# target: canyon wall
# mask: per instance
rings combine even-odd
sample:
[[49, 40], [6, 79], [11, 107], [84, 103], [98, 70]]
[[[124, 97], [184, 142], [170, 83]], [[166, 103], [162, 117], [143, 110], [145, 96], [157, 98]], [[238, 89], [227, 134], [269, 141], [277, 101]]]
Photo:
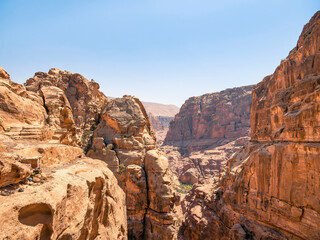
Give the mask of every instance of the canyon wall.
[[250, 127], [250, 107], [252, 86], [247, 86], [238, 88], [228, 89], [220, 92], [207, 94], [197, 97], [191, 97], [183, 104], [179, 112], [171, 123], [169, 130], [165, 139], [165, 145], [170, 145], [178, 147], [184, 152], [189, 152], [220, 146], [244, 136], [248, 136]]
[[183, 208], [186, 214], [186, 219], [184, 225], [184, 238], [190, 239], [320, 239], [320, 207], [319, 202], [320, 184], [320, 166], [319, 161], [320, 145], [319, 141], [320, 83], [320, 12], [317, 12], [304, 27], [298, 41], [297, 45], [281, 63], [272, 75], [268, 76], [253, 89], [251, 109], [251, 137], [252, 141], [243, 148], [241, 152], [235, 155], [228, 161], [226, 169], [219, 181], [210, 186], [196, 186], [183, 204]]
[[193, 184], [199, 181], [208, 183], [212, 180], [212, 176], [218, 176], [221, 169], [232, 154], [241, 148], [245, 142], [249, 141], [250, 125], [250, 107], [252, 86], [247, 86], [225, 90], [220, 92], [207, 94], [197, 97], [190, 98], [184, 103], [179, 112], [171, 123], [164, 143], [161, 148], [166, 154], [170, 162], [171, 170], [178, 176], [180, 181], [187, 184]]

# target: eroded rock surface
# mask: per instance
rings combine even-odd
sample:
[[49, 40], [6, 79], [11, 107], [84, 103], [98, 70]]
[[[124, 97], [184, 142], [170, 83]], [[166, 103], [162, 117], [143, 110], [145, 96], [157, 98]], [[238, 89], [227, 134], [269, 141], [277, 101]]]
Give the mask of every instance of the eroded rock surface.
[[174, 120], [170, 123], [170, 127], [165, 140], [165, 144], [180, 147], [183, 152], [188, 152], [205, 149], [209, 147], [211, 148], [222, 145], [235, 140], [240, 137], [248, 136], [250, 127], [250, 107], [252, 86], [246, 86], [237, 88], [229, 89], [220, 92], [207, 94], [197, 97], [191, 97], [183, 104], [178, 114], [176, 115]]
[[19, 192], [9, 196], [0, 196], [0, 239], [122, 239], [126, 239], [127, 236], [125, 199], [125, 195], [122, 189], [118, 186], [116, 178], [103, 162], [87, 158], [56, 167], [46, 169], [48, 180], [44, 184], [26, 187], [23, 192]]
[[92, 145], [87, 155], [93, 157], [103, 160], [109, 165], [118, 179], [120, 184], [126, 193], [127, 203], [128, 227], [128, 237], [131, 239], [174, 239], [176, 235], [176, 220], [174, 214], [174, 204], [177, 199], [172, 185], [173, 181], [173, 176], [168, 167], [168, 161], [156, 146], [156, 142], [155, 135], [146, 112], [142, 104], [137, 98], [129, 96], [125, 96], [122, 98], [117, 98], [107, 103], [105, 108], [101, 115], [101, 120], [97, 127], [94, 131]]
[[246, 86], [244, 87], [229, 89], [223, 91], [190, 98], [184, 103], [179, 112], [171, 123], [164, 143], [161, 148], [166, 154], [170, 162], [171, 169], [178, 177], [181, 183], [192, 184], [202, 181], [207, 183], [211, 181], [212, 176], [218, 177], [219, 173], [229, 157], [238, 150], [247, 142], [250, 131], [250, 107], [252, 86]]
[[220, 180], [209, 188], [200, 186], [195, 187], [185, 201], [183, 205], [186, 216], [184, 227], [184, 238], [190, 239], [320, 239], [320, 223], [319, 186], [320, 178], [319, 151], [320, 147], [318, 129], [319, 101], [318, 101], [320, 77], [320, 12], [317, 12], [303, 29], [297, 45], [275, 71], [273, 75], [268, 76], [254, 88], [253, 93], [251, 112], [251, 142], [239, 153], [233, 156], [228, 162], [227, 167]]
[[[56, 94], [59, 94], [59, 98], [54, 98], [54, 103], [53, 107], [56, 108], [60, 105], [65, 106], [59, 111], [62, 111], [61, 115], [69, 120], [67, 122], [73, 121], [74, 123], [72, 128], [67, 128], [68, 134], [72, 133], [73, 138], [77, 138], [77, 144], [84, 147], [87, 145], [92, 133], [92, 131], [96, 126], [99, 120], [101, 112], [108, 100], [106, 96], [99, 90], [99, 84], [93, 80], [89, 81], [80, 74], [61, 70], [56, 68], [51, 68], [48, 73], [40, 72], [35, 73], [34, 77], [27, 80], [26, 85], [27, 90], [41, 94], [41, 93], [51, 91], [56, 91]], [[59, 103], [56, 101], [60, 101], [66, 105]], [[60, 93], [58, 89], [61, 89]], [[71, 113], [69, 110], [70, 107]]]

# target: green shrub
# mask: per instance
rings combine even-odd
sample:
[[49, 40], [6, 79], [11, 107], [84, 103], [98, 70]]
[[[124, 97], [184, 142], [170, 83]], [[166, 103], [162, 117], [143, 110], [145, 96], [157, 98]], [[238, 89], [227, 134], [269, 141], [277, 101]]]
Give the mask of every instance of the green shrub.
[[124, 164], [122, 162], [119, 166], [119, 168], [117, 172], [120, 174], [124, 173], [124, 172], [126, 168]]

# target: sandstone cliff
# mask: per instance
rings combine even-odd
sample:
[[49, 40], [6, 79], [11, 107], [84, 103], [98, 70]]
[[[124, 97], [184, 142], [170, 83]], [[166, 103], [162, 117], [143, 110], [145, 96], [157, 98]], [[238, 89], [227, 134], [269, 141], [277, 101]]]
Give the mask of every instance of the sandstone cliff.
[[320, 239], [320, 207], [319, 203], [320, 183], [320, 174], [319, 155], [320, 151], [319, 136], [319, 123], [320, 43], [320, 12], [317, 12], [304, 28], [296, 46], [279, 66], [272, 75], [268, 76], [254, 88], [251, 109], [251, 142], [239, 153], [229, 160], [226, 170], [221, 179], [209, 189], [201, 186], [195, 187], [183, 205], [186, 215], [184, 234], [186, 239]]
[[147, 114], [142, 104], [137, 98], [129, 96], [125, 96], [122, 98], [116, 98], [106, 104], [106, 107], [102, 113], [100, 122], [94, 132], [93, 137], [93, 143], [87, 155], [91, 157], [100, 159], [106, 162], [117, 177], [120, 185], [126, 191], [128, 223], [128, 237], [131, 239], [171, 239], [175, 238], [176, 232], [176, 219], [174, 215], [174, 205], [177, 199], [172, 185], [173, 181], [173, 176], [169, 169], [168, 161], [156, 146], [156, 139]]
[[[50, 125], [59, 124], [58, 116], [66, 118], [66, 120], [59, 123], [66, 128], [68, 134], [72, 133], [74, 140], [79, 145], [86, 147], [92, 135], [92, 131], [99, 121], [100, 114], [108, 100], [106, 96], [99, 90], [99, 84], [93, 80], [89, 81], [80, 74], [59, 70], [61, 69], [51, 68], [48, 73], [40, 72], [35, 73], [34, 77], [27, 80], [26, 85], [26, 89], [39, 94], [43, 98], [47, 111], [53, 115], [49, 120], [52, 124]], [[64, 109], [59, 110], [59, 112], [54, 112], [58, 105], [64, 106], [62, 104], [66, 105]], [[66, 127], [69, 123], [70, 127]]]
[[237, 88], [229, 89], [220, 92], [202, 95], [203, 96], [189, 98], [182, 106], [179, 112], [171, 123], [164, 143], [167, 145], [171, 145], [179, 147], [184, 152], [188, 152], [205, 149], [209, 147], [211, 148], [222, 145], [249, 134], [250, 124], [250, 107], [252, 86], [246, 86]]
[[212, 180], [212, 176], [218, 176], [221, 169], [231, 155], [242, 147], [244, 143], [248, 141], [250, 125], [250, 107], [252, 86], [246, 86], [244, 87], [229, 89], [223, 91], [190, 98], [184, 103], [179, 112], [171, 123], [164, 143], [162, 149], [166, 154], [170, 162], [171, 170], [178, 176], [180, 181], [187, 184], [193, 184], [202, 181], [208, 182]]

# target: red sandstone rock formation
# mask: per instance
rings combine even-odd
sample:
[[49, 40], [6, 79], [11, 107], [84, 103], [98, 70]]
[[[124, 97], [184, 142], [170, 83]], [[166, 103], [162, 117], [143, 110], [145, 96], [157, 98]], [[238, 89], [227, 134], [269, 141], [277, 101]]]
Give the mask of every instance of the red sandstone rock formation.
[[[38, 92], [29, 91], [22, 85], [12, 82], [4, 69], [0, 68], [0, 179], [0, 239], [9, 239], [127, 239], [127, 226], [125, 200], [125, 194], [118, 184], [116, 179], [105, 163], [98, 160], [88, 159], [83, 159], [83, 150], [77, 146], [74, 138], [76, 134], [72, 111], [69, 102], [64, 93], [60, 88], [49, 84], [40, 88]], [[32, 168], [37, 168], [33, 173]]]
[[[44, 94], [42, 93], [47, 90], [56, 90], [56, 96], [59, 92], [59, 98], [53, 98], [54, 101], [62, 101], [61, 105], [67, 101], [65, 108], [61, 110], [60, 116], [69, 117], [68, 123], [75, 122], [69, 129], [68, 127], [66, 132], [71, 133], [73, 137], [77, 137], [78, 144], [86, 147], [94, 129], [99, 120], [100, 114], [105, 105], [108, 100], [104, 94], [99, 89], [99, 84], [92, 80], [90, 82], [80, 74], [59, 70], [61, 69], [51, 68], [48, 73], [37, 72], [34, 77], [27, 80], [26, 86], [27, 90], [38, 93], [43, 96], [46, 104], [52, 104], [47, 102]], [[57, 107], [57, 103], [54, 103], [53, 107]], [[49, 114], [51, 109], [49, 105]], [[63, 123], [64, 127], [67, 124]], [[58, 92], [60, 88], [62, 91]]]
[[250, 107], [252, 86], [246, 86], [237, 88], [229, 89], [220, 92], [202, 95], [203, 96], [189, 98], [182, 106], [178, 114], [176, 115], [174, 120], [170, 123], [170, 127], [165, 140], [165, 144], [180, 147], [183, 152], [188, 152], [205, 149], [209, 147], [211, 148], [222, 145], [249, 134], [250, 122]]
[[107, 103], [105, 109], [102, 113], [100, 122], [94, 131], [93, 140], [93, 144], [87, 154], [89, 157], [101, 159], [107, 163], [117, 177], [120, 185], [126, 193], [127, 203], [128, 227], [128, 237], [131, 239], [171, 239], [175, 238], [176, 232], [174, 210], [174, 204], [176, 200], [175, 193], [172, 186], [173, 178], [168, 166], [168, 161], [156, 147], [156, 139], [147, 114], [142, 104], [137, 98], [129, 96], [125, 96], [122, 98], [117, 98]]
[[[1, 201], [0, 212], [1, 219], [11, 211], [10, 217], [0, 223], [1, 229], [7, 229], [0, 233], [1, 238], [15, 237], [11, 239], [55, 238], [72, 239], [124, 239], [134, 237], [138, 239], [172, 239], [176, 234], [176, 223], [174, 204], [177, 199], [172, 187], [172, 175], [169, 169], [167, 160], [156, 146], [155, 136], [146, 113], [141, 103], [137, 98], [126, 96], [122, 99], [108, 100], [98, 89], [98, 83], [88, 81], [80, 75], [52, 68], [48, 73], [36, 73], [34, 77], [28, 80], [26, 87], [10, 81], [9, 75], [0, 67], [0, 141], [0, 193], [6, 201]], [[83, 151], [80, 147], [79, 138], [89, 138], [94, 133], [92, 141], [82, 141], [82, 147], [88, 143], [89, 149], [88, 155], [103, 160], [83, 159]], [[31, 168], [39, 168], [49, 176], [31, 175]], [[20, 185], [23, 189], [20, 194], [17, 190]], [[105, 162], [109, 164], [112, 174]], [[119, 183], [125, 192], [120, 188]], [[118, 179], [114, 178], [114, 173]]]
[[184, 234], [185, 239], [320, 239], [320, 207], [319, 203], [320, 183], [320, 174], [319, 156], [320, 152], [319, 135], [320, 57], [320, 12], [317, 12], [305, 26], [299, 39], [297, 45], [275, 71], [273, 75], [268, 76], [254, 88], [253, 93], [251, 112], [251, 135], [252, 141], [239, 153], [229, 160], [226, 170], [220, 181], [209, 190], [203, 187], [195, 187], [183, 205], [186, 215]]
[[242, 146], [248, 139], [250, 124], [249, 118], [252, 86], [246, 86], [244, 87], [229, 89], [219, 92], [190, 98], [183, 105], [173, 121], [172, 121], [164, 143], [162, 149], [167, 155], [170, 162], [171, 170], [175, 172], [181, 182], [188, 184], [192, 184], [197, 183], [201, 178], [201, 181], [209, 182], [213, 175], [219, 176], [220, 168], [224, 166], [228, 158]]

